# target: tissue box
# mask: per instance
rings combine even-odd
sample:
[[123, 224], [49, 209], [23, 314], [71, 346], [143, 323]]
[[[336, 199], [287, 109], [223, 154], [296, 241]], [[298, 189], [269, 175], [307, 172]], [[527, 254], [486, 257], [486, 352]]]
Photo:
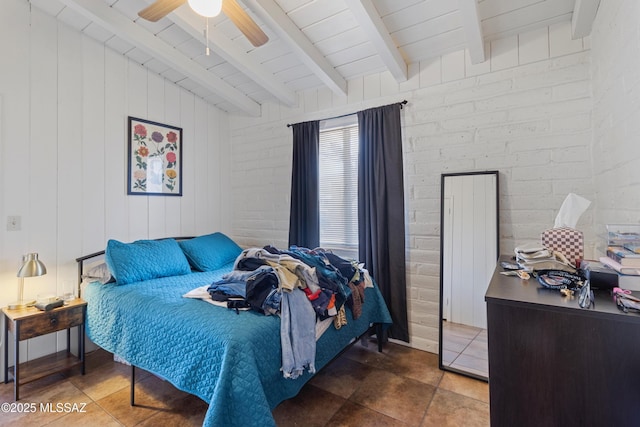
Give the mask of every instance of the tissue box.
[[541, 243], [545, 248], [560, 252], [563, 254], [572, 265], [578, 266], [579, 261], [583, 259], [584, 255], [584, 243], [583, 233], [572, 228], [564, 227], [559, 228], [549, 229], [541, 232]]

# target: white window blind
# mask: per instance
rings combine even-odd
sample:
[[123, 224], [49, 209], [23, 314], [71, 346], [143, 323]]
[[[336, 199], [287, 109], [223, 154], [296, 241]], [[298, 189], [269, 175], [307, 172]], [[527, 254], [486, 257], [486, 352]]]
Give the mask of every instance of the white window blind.
[[346, 257], [357, 259], [358, 255], [358, 208], [357, 197], [358, 175], [358, 133], [357, 118], [351, 117], [346, 125], [343, 121], [337, 123], [328, 121], [322, 123], [320, 134], [319, 149], [319, 160], [320, 180], [319, 184], [320, 202], [320, 244], [323, 248], [331, 249], [338, 254]]

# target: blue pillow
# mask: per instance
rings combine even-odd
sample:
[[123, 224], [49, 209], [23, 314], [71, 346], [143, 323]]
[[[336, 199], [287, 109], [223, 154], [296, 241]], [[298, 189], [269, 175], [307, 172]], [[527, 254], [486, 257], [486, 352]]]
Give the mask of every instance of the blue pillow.
[[123, 243], [116, 240], [109, 240], [105, 252], [105, 261], [115, 279], [117, 284], [121, 285], [156, 278], [189, 274], [191, 270], [188, 262], [178, 244], [173, 238], [163, 240], [139, 240], [132, 243]]
[[219, 232], [202, 236], [191, 239], [178, 242], [193, 269], [199, 271], [213, 271], [235, 260], [242, 250], [233, 240]]

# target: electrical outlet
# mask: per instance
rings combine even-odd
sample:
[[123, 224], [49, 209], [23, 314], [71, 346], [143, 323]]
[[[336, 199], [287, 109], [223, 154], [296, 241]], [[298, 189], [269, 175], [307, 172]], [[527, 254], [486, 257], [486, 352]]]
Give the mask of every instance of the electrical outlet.
[[7, 231], [20, 231], [21, 229], [21, 217], [19, 216], [8, 216], [7, 219]]

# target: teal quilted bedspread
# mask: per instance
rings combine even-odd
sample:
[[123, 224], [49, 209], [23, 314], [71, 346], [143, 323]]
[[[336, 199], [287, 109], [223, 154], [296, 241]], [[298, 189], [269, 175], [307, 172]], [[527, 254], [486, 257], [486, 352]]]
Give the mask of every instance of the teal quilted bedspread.
[[[182, 298], [183, 294], [193, 289], [213, 282], [232, 269], [233, 262], [217, 271], [162, 278], [122, 285], [91, 283], [84, 289], [83, 298], [88, 302], [86, 331], [92, 341], [109, 352], [115, 353], [134, 365], [168, 380], [177, 388], [199, 397], [209, 403], [203, 426], [275, 426], [271, 412], [281, 401], [293, 397], [312, 376], [307, 373], [294, 380], [284, 378], [281, 372], [280, 318], [276, 316], [266, 316], [253, 311], [237, 312], [196, 299]], [[336, 331], [332, 325], [317, 343], [316, 368], [321, 369], [356, 337], [364, 333], [372, 322], [391, 324], [391, 318], [377, 287], [366, 289], [362, 316], [355, 321], [347, 309], [348, 325]]]

